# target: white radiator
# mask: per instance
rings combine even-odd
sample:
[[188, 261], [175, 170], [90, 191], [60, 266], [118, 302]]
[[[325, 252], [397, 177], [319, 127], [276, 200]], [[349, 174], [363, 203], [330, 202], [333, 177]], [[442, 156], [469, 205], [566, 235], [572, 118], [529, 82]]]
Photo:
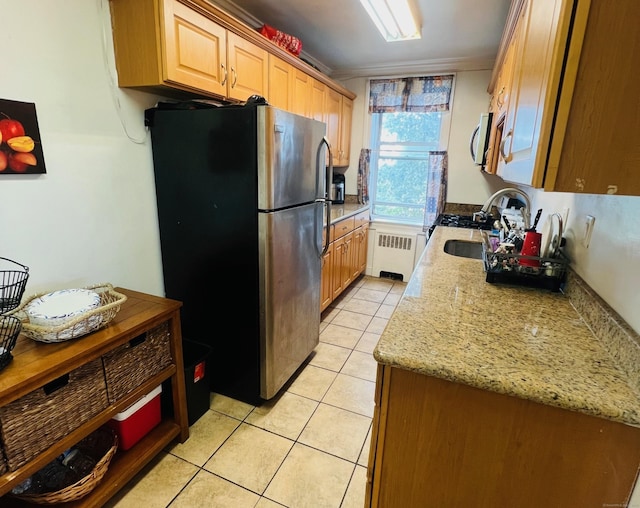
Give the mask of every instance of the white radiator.
[[417, 261], [423, 250], [426, 243], [426, 237], [424, 233], [409, 227], [384, 225], [379, 227], [372, 226], [370, 230], [372, 239], [369, 253], [371, 261], [371, 269], [369, 274], [377, 277], [384, 276], [402, 276], [403, 281], [408, 281]]

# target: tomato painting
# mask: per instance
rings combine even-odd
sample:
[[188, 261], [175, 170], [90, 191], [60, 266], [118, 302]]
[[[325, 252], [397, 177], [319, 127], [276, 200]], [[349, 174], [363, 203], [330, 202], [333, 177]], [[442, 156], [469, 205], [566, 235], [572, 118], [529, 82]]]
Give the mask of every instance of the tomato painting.
[[0, 99], [0, 174], [41, 174], [46, 172], [36, 113], [35, 104], [31, 103], [10, 100]]

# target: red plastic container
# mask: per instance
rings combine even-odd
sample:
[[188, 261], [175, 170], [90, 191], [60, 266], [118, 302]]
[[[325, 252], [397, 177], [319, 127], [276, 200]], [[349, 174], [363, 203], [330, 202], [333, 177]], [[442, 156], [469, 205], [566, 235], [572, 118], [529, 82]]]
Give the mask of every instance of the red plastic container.
[[161, 407], [160, 396], [162, 389], [162, 385], [160, 385], [122, 412], [114, 416], [108, 423], [109, 427], [115, 430], [118, 436], [118, 445], [120, 449], [127, 450], [132, 447], [161, 421]]

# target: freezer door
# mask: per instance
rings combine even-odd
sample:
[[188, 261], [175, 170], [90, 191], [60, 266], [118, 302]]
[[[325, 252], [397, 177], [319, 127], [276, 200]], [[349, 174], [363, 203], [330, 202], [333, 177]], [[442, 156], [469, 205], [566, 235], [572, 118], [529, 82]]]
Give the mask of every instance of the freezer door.
[[322, 219], [323, 203], [310, 204], [269, 213], [259, 213], [260, 315], [260, 358], [261, 386], [260, 395], [264, 400], [272, 398], [310, 354], [319, 342], [321, 261], [316, 252], [315, 224]]
[[[318, 168], [318, 148], [322, 145], [326, 127], [324, 123], [269, 106], [257, 107], [258, 149], [258, 209], [267, 211], [279, 209], [294, 205], [311, 202], [324, 196], [324, 163]], [[319, 161], [325, 161], [324, 147], [323, 146]]]

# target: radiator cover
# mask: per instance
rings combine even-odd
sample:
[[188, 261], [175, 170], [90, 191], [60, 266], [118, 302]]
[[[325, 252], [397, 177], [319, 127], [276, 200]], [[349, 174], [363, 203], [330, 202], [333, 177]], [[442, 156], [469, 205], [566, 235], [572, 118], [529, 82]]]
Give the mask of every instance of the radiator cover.
[[380, 277], [381, 272], [385, 272], [401, 275], [404, 282], [408, 281], [414, 268], [415, 264], [423, 249], [426, 242], [425, 233], [397, 230], [394, 228], [383, 227], [370, 230], [374, 235], [372, 249], [372, 264], [371, 275]]

